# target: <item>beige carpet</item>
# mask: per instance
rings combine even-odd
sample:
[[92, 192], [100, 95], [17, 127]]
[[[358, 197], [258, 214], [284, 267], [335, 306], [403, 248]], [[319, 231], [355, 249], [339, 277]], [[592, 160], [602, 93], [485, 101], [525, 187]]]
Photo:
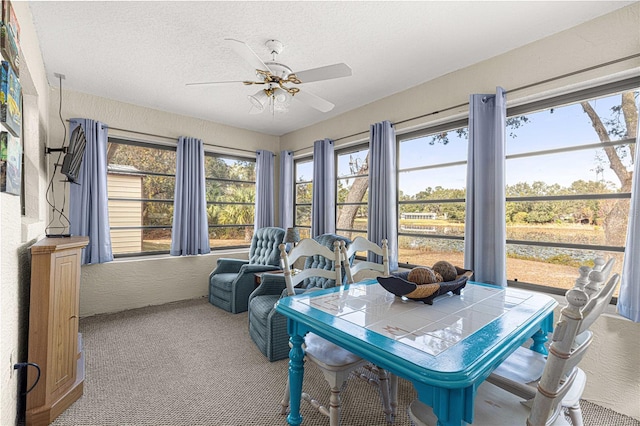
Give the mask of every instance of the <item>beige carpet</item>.
[[[85, 318], [80, 321], [80, 330], [83, 335], [86, 364], [84, 395], [54, 422], [54, 426], [109, 425], [286, 425], [286, 418], [278, 413], [287, 374], [287, 359], [270, 364], [254, 345], [248, 334], [246, 313], [234, 315], [212, 306], [203, 298], [111, 314]], [[361, 380], [352, 378], [343, 391], [342, 426], [386, 426], [377, 389]], [[584, 402], [585, 426], [621, 425], [638, 426], [639, 422], [593, 404]], [[328, 387], [318, 370], [310, 365], [305, 370], [305, 390], [328, 405]], [[405, 410], [416, 394], [409, 383], [401, 379], [399, 385], [399, 409], [395, 424], [399, 426], [411, 425]], [[319, 425], [328, 426], [328, 420], [303, 401], [302, 411], [305, 426]]]

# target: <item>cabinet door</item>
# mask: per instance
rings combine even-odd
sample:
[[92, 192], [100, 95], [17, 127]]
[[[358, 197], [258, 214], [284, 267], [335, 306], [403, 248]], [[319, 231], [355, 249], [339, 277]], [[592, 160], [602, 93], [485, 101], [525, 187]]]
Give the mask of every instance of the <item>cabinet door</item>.
[[55, 284], [52, 294], [52, 338], [51, 342], [53, 346], [51, 351], [52, 357], [50, 368], [52, 393], [59, 389], [65, 389], [65, 385], [70, 385], [74, 383], [76, 376], [78, 320], [79, 263], [78, 251], [71, 250], [54, 254], [54, 280]]

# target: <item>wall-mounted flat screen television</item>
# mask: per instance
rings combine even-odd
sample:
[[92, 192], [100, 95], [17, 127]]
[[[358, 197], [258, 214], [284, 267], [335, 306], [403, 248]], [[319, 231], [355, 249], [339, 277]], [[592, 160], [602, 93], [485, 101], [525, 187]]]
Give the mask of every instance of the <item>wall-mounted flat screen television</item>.
[[81, 126], [77, 126], [71, 134], [69, 144], [63, 160], [61, 171], [67, 178], [69, 182], [76, 183], [80, 169], [86, 146], [86, 139], [85, 134]]

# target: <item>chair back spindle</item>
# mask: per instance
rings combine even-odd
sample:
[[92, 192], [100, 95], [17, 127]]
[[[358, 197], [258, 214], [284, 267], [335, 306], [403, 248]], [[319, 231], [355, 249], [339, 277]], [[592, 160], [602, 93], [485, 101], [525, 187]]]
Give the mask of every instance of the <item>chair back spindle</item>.
[[[287, 290], [287, 294], [291, 296], [295, 294], [294, 288], [300, 283], [306, 279], [312, 277], [320, 277], [335, 280], [338, 286], [342, 281], [342, 268], [340, 260], [341, 256], [340, 251], [341, 241], [335, 241], [333, 251], [312, 239], [303, 239], [287, 254], [286, 247], [283, 243], [279, 246], [284, 270], [284, 274]], [[334, 270], [330, 270], [317, 268], [306, 268], [296, 274], [292, 274], [291, 266], [301, 257], [315, 256], [314, 255], [324, 256], [328, 261], [334, 261]]]
[[582, 310], [583, 319], [578, 330], [578, 334], [582, 333], [583, 331], [588, 330], [593, 323], [602, 313], [611, 300], [619, 282], [619, 274], [614, 274], [605, 285], [601, 288], [599, 292], [592, 296]]

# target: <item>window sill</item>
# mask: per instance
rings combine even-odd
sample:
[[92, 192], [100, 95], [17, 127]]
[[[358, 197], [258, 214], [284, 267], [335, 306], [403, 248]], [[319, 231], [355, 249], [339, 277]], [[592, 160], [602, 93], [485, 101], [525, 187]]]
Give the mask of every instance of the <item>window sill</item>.
[[151, 260], [159, 260], [174, 259], [189, 258], [197, 256], [210, 256], [223, 257], [226, 255], [231, 255], [244, 254], [249, 252], [249, 248], [236, 248], [232, 249], [220, 249], [218, 250], [212, 249], [210, 253], [202, 255], [182, 256], [172, 256], [169, 254], [164, 254], [132, 256], [114, 258], [113, 262], [123, 263], [130, 262], [137, 262]]

